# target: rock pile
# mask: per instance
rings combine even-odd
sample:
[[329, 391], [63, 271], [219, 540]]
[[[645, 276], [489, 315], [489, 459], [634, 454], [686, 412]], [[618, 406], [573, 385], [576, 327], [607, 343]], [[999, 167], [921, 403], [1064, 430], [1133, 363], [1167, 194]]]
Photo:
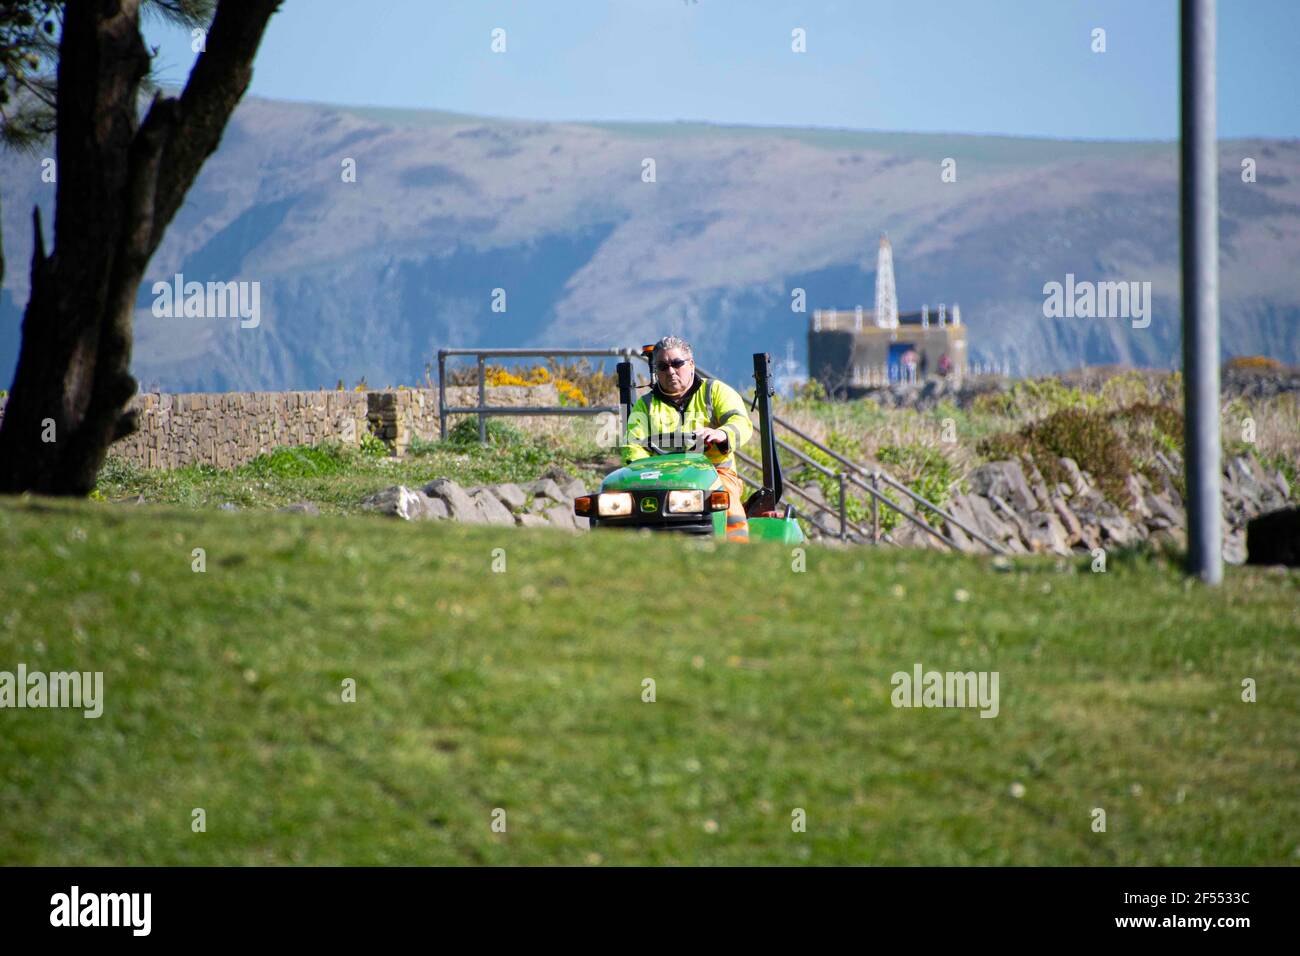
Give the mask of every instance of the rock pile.
[[570, 531], [587, 530], [589, 520], [573, 515], [573, 499], [589, 490], [581, 480], [571, 478], [556, 467], [539, 479], [525, 484], [505, 483], [465, 488], [449, 478], [436, 478], [417, 490], [400, 485], [387, 488], [369, 496], [361, 502], [364, 509], [410, 521], [433, 520], [451, 520], [471, 524], [535, 527], [551, 527]]
[[[990, 539], [1012, 554], [1071, 554], [1128, 547], [1143, 542], [1180, 548], [1186, 546], [1186, 519], [1179, 486], [1183, 466], [1177, 455], [1158, 454], [1156, 480], [1138, 474], [1127, 478], [1121, 506], [1103, 495], [1093, 475], [1068, 458], [1058, 460], [1068, 480], [1050, 484], [1036, 468], [1011, 460], [985, 463], [968, 476], [969, 491], [953, 495], [944, 509], [961, 524]], [[449, 520], [478, 524], [586, 530], [590, 522], [573, 514], [572, 500], [591, 489], [554, 467], [534, 482], [463, 487], [449, 478], [436, 478], [417, 490], [400, 485], [377, 492], [362, 501], [364, 509], [410, 521]], [[1237, 565], [1246, 561], [1246, 527], [1253, 518], [1286, 507], [1291, 490], [1281, 471], [1269, 475], [1250, 457], [1234, 457], [1226, 461], [1223, 476], [1224, 558]], [[800, 507], [814, 538], [832, 539], [838, 533], [838, 513], [833, 502], [825, 502], [815, 484], [804, 489], [826, 507]], [[889, 535], [900, 546], [946, 548], [942, 543], [903, 518]], [[981, 554], [988, 550], [954, 522], [943, 521], [938, 528], [964, 551]]]
[[1254, 400], [1271, 398], [1277, 395], [1300, 391], [1300, 369], [1286, 369], [1268, 370], [1236, 368], [1230, 365], [1224, 368], [1221, 374], [1221, 393], [1227, 398], [1241, 398]]
[[[1144, 542], [1181, 548], [1186, 546], [1186, 522], [1182, 497], [1178, 490], [1183, 465], [1177, 456], [1157, 455], [1158, 469], [1155, 482], [1142, 475], [1128, 476], [1121, 506], [1103, 496], [1093, 476], [1067, 457], [1059, 461], [1069, 480], [1050, 485], [1035, 466], [1027, 474], [1021, 462], [1008, 460], [983, 464], [968, 476], [969, 492], [954, 495], [944, 508], [953, 518], [1013, 553], [1047, 553], [1063, 555], [1124, 547]], [[1281, 471], [1269, 475], [1250, 457], [1233, 457], [1226, 462], [1223, 476], [1224, 558], [1234, 564], [1246, 561], [1245, 530], [1250, 519], [1286, 506], [1291, 489]], [[895, 543], [906, 546], [944, 548], [943, 544], [905, 519], [890, 534]], [[943, 522], [940, 529], [963, 550], [975, 553], [988, 550], [954, 522]], [[809, 516], [829, 532], [838, 530], [838, 517], [829, 509]]]

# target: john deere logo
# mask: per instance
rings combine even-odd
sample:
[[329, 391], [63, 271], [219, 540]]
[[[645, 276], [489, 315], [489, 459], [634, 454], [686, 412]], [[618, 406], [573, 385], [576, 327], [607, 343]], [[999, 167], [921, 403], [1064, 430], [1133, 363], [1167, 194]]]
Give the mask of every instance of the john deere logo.
[[644, 512], [657, 512], [658, 503], [657, 499], [653, 497], [646, 497], [641, 500], [641, 510]]

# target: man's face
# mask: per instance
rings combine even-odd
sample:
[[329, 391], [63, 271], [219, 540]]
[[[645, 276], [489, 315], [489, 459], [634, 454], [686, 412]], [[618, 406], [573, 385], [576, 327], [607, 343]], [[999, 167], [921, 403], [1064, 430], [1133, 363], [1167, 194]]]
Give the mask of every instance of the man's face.
[[694, 365], [690, 355], [679, 347], [660, 352], [656, 359], [656, 367], [655, 372], [659, 386], [664, 393], [670, 396], [675, 396], [687, 391], [694, 379]]

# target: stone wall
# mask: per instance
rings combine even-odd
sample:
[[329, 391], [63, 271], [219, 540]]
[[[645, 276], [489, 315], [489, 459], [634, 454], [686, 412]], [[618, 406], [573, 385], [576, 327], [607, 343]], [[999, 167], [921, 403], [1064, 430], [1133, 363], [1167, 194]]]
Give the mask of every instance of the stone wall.
[[130, 404], [140, 412], [140, 430], [111, 446], [109, 453], [148, 468], [173, 468], [194, 464], [209, 464], [223, 469], [240, 465], [265, 452], [282, 445], [312, 445], [334, 440], [356, 446], [368, 428], [369, 393], [338, 391], [280, 392], [167, 394], [152, 393], [136, 396]]
[[[1177, 454], [1158, 453], [1155, 479], [1142, 474], [1129, 475], [1117, 503], [1106, 498], [1092, 475], [1067, 457], [1059, 461], [1069, 480], [1052, 486], [1033, 465], [1027, 471], [1020, 461], [999, 461], [982, 464], [968, 475], [969, 492], [955, 494], [943, 507], [959, 523], [943, 521], [941, 529], [961, 550], [984, 554], [987, 550], [964, 531], [961, 524], [992, 540], [1009, 554], [1046, 553], [1064, 556], [1136, 546], [1146, 541], [1158, 547], [1186, 548], [1186, 520], [1183, 500], [1178, 490], [1184, 464]], [[1254, 517], [1286, 508], [1293, 491], [1282, 471], [1269, 472], [1250, 456], [1225, 457], [1222, 475], [1223, 554], [1225, 562], [1240, 564], [1247, 560], [1247, 526]], [[797, 507], [812, 523], [812, 537], [838, 534], [838, 517], [834, 501], [827, 502], [815, 484], [804, 489], [823, 507]], [[902, 518], [887, 539], [895, 545], [944, 549], [945, 545]], [[903, 499], [904, 509], [915, 514], [918, 509]]]
[[[369, 393], [368, 418], [371, 431], [387, 442], [397, 454], [404, 454], [414, 437], [428, 441], [440, 438], [438, 394], [437, 389], [400, 389], [389, 391]], [[486, 388], [486, 404], [490, 406], [518, 407], [535, 406], [554, 406], [560, 404], [558, 391], [553, 384], [532, 386], [500, 386]], [[478, 405], [478, 386], [455, 386], [446, 388], [449, 408]], [[545, 432], [553, 427], [560, 419], [511, 415], [506, 419], [524, 430]], [[449, 431], [464, 415], [451, 415], [447, 426]]]
[[[170, 469], [195, 464], [207, 464], [222, 468], [235, 467], [277, 447], [337, 442], [357, 446], [368, 431], [379, 436], [398, 454], [405, 452], [414, 437], [430, 441], [439, 438], [438, 395], [437, 389], [400, 389], [370, 392], [324, 391], [168, 394], [153, 393], [137, 395], [129, 405], [139, 411], [140, 430], [112, 445], [109, 453], [148, 468]], [[497, 387], [487, 389], [488, 405], [516, 406], [560, 404], [554, 385]], [[448, 387], [449, 405], [477, 405], [477, 387]], [[513, 423], [528, 428], [550, 428], [557, 419], [511, 416]], [[3, 402], [0, 398], [0, 419], [3, 415]]]

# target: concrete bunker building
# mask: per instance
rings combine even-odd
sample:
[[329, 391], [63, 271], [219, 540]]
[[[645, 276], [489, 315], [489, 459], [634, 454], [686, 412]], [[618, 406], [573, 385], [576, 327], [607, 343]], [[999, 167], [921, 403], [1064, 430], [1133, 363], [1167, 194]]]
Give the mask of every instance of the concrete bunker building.
[[962, 323], [959, 305], [954, 304], [950, 313], [944, 303], [933, 314], [926, 304], [918, 311], [899, 313], [892, 264], [892, 251], [888, 238], [882, 235], [878, 254], [874, 309], [833, 310], [819, 309], [813, 311], [808, 334], [809, 374], [833, 395], [849, 395], [856, 390], [902, 382], [919, 382], [932, 377], [961, 378], [967, 361], [966, 327]]

